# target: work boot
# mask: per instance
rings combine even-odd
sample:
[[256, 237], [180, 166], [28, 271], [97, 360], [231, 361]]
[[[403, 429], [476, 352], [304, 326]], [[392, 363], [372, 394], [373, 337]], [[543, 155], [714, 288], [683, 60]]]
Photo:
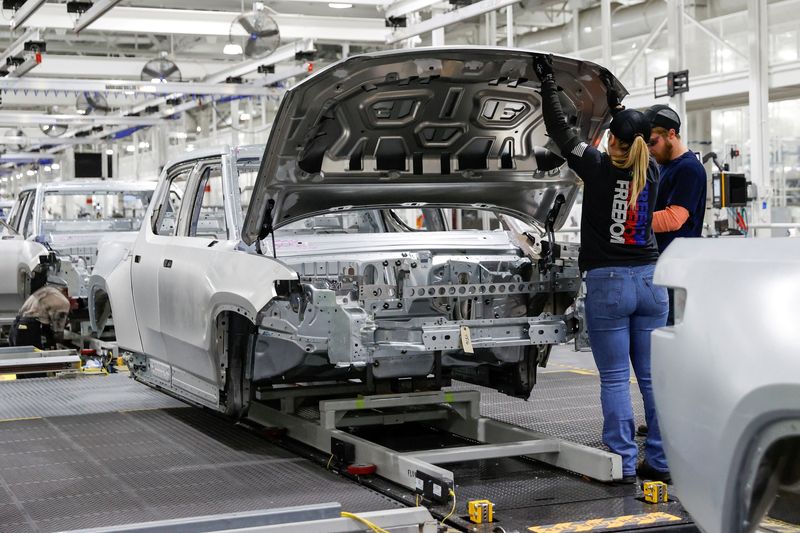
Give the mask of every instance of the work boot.
[[636, 430], [636, 435], [639, 436], [645, 436], [645, 438], [648, 434], [648, 426], [644, 424], [643, 425], [639, 425]]
[[641, 479], [651, 481], [660, 481], [668, 484], [672, 483], [671, 475], [669, 471], [664, 472], [657, 470], [645, 461], [641, 461], [637, 467], [637, 474]]

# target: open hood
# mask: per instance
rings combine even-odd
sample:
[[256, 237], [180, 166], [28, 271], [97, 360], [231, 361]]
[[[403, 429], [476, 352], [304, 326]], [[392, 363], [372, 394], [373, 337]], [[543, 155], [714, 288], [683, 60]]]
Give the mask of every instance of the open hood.
[[[566, 165], [546, 133], [542, 117], [538, 80], [532, 68], [536, 52], [491, 47], [448, 47], [399, 50], [354, 56], [326, 68], [286, 92], [273, 124], [241, 235], [248, 244], [266, 236], [270, 230], [315, 214], [350, 209], [430, 206], [493, 209], [541, 227], [559, 194], [564, 196], [564, 205], [555, 222], [556, 229], [564, 223], [577, 191], [578, 178]], [[590, 62], [554, 55], [554, 72], [562, 93], [563, 109], [582, 137], [597, 144], [609, 117], [603, 78], [608, 79], [622, 96], [628, 93], [606, 69]]]

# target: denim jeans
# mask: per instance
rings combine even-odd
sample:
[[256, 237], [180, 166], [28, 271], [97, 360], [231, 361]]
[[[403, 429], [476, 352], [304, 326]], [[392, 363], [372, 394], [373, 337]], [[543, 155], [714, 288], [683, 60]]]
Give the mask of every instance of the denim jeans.
[[643, 398], [648, 431], [645, 448], [645, 459], [655, 470], [668, 471], [654, 404], [651, 375], [651, 331], [666, 324], [668, 312], [667, 289], [653, 285], [654, 265], [624, 267], [606, 267], [589, 270], [586, 274], [587, 295], [585, 301], [587, 326], [593, 354], [601, 378], [601, 401], [604, 418], [603, 441], [612, 452], [619, 454], [622, 458], [624, 476], [635, 475], [638, 449], [634, 439], [635, 425], [629, 385], [631, 363]]

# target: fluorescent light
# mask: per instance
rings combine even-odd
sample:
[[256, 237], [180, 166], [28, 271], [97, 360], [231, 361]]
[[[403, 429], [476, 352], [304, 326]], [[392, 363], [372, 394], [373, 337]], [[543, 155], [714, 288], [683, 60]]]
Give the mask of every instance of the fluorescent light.
[[196, 128], [196, 132], [198, 133], [202, 132], [202, 130], [201, 126], [197, 126]]
[[247, 121], [251, 120], [252, 116], [248, 113], [244, 112], [239, 115], [239, 120], [242, 121]]
[[43, 167], [43, 170], [46, 172], [51, 172], [51, 166], [47, 165]]
[[187, 145], [186, 146], [186, 151], [189, 152], [193, 151], [195, 148], [193, 144], [189, 144]]
[[591, 33], [592, 31], [592, 27], [590, 26], [586, 26], [583, 31], [586, 33]]
[[239, 55], [243, 53], [242, 46], [236, 43], [229, 42], [224, 46], [223, 50], [223, 54], [228, 55]]
[[144, 141], [140, 141], [139, 144], [139, 148], [142, 149], [147, 149], [151, 146], [150, 145], [148, 142]]
[[328, 4], [329, 7], [335, 9], [347, 9], [352, 8], [352, 4], [350, 3], [349, 3], [332, 2]]
[[173, 136], [177, 139], [187, 139], [188, 135], [187, 132], [175, 132]]
[[33, 176], [37, 173], [35, 171], [31, 169], [32, 170], [27, 170], [26, 173], [29, 176]]
[[114, 154], [114, 150], [112, 149], [107, 149], [105, 153], [107, 154], [105, 155], [112, 155]]
[[154, 93], [157, 91], [156, 87], [155, 87], [151, 85], [145, 85], [147, 86], [142, 86], [140, 90], [142, 92], [150, 93]]
[[60, 168], [60, 164], [56, 163], [53, 163], [51, 166], [52, 169], [55, 170], [59, 170]]
[[133, 153], [135, 150], [135, 146], [133, 145], [127, 145], [126, 147], [126, 151], [130, 153]]

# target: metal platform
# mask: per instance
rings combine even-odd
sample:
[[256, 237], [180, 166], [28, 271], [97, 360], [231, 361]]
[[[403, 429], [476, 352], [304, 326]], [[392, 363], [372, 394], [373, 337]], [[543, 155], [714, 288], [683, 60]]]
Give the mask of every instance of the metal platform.
[[[402, 504], [349, 481], [266, 441], [251, 431], [194, 407], [175, 407], [179, 402], [119, 375], [83, 377], [69, 380], [41, 379], [0, 384], [0, 401], [6, 420], [0, 423], [0, 529], [3, 533], [60, 531], [195, 516], [260, 510], [338, 501], [345, 511], [362, 512], [400, 508]], [[81, 394], [100, 388], [103, 400], [95, 396], [82, 403]], [[73, 387], [69, 400], [59, 407], [63, 394]], [[43, 418], [19, 419], [37, 414], [46, 414]], [[5, 402], [8, 398], [17, 399], [11, 406]], [[122, 410], [140, 408], [146, 404], [149, 410]], [[72, 416], [57, 416], [68, 411]]]
[[[291, 440], [269, 442], [256, 432], [178, 401], [129, 379], [125, 374], [57, 379], [31, 379], [0, 384], [0, 475], [0, 532], [44, 532], [136, 523], [193, 516], [243, 512], [338, 501], [346, 511], [362, 512], [395, 509], [416, 504], [414, 493], [375, 476], [358, 479], [326, 470], [329, 456]], [[498, 522], [509, 532], [566, 522], [663, 512], [679, 519], [663, 526], [669, 531], [694, 531], [678, 503], [652, 506], [639, 501], [636, 488], [595, 482], [536, 461], [516, 458], [500, 458], [447, 464], [456, 480], [457, 507], [450, 525], [472, 531], [465, 519], [467, 500], [488, 498], [495, 503]], [[602, 418], [599, 405], [599, 378], [580, 371], [543, 373], [528, 403], [482, 389], [481, 414], [537, 431], [561, 435], [574, 442], [598, 447]], [[390, 429], [358, 428], [349, 431], [404, 452], [435, 447], [462, 447], [473, 442], [442, 432], [423, 421], [412, 427]], [[430, 508], [440, 519], [450, 511], [449, 503]], [[637, 416], [642, 416], [638, 393], [634, 394]], [[456, 384], [452, 390], [475, 389], [472, 385]], [[646, 526], [629, 523], [624, 531]]]

